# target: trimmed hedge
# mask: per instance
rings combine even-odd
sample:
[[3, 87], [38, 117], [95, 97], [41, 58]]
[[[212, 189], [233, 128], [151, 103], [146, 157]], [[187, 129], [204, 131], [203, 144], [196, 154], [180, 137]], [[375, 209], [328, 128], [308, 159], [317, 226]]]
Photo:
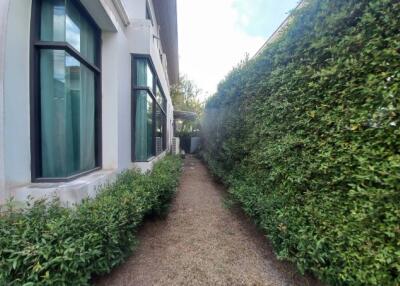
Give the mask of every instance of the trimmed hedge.
[[119, 176], [116, 182], [104, 188], [95, 199], [86, 201], [72, 209], [61, 207], [56, 201], [50, 204], [43, 201], [36, 202], [27, 210], [4, 212], [0, 218], [0, 285], [88, 285], [91, 276], [108, 273], [115, 266], [121, 263], [132, 251], [136, 243], [135, 231], [146, 215], [154, 214], [163, 214], [177, 186], [181, 167], [181, 160], [170, 156], [156, 163], [151, 173], [141, 174], [137, 171], [126, 171]]
[[400, 285], [400, 29], [400, 2], [396, 0], [309, 0], [306, 6], [295, 12], [290, 26], [278, 41], [269, 46], [261, 55], [238, 66], [220, 84], [216, 95], [207, 102], [203, 126], [205, 157], [212, 171], [228, 185], [233, 195], [266, 233], [272, 242], [278, 256], [296, 263], [301, 272], [309, 271], [331, 285]]

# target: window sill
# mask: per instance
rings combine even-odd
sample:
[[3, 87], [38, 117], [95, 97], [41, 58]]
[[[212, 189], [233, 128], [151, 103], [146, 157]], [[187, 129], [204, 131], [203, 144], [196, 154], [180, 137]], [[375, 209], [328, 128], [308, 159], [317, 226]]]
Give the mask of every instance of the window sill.
[[133, 163], [148, 163], [152, 161], [157, 157], [155, 156], [153, 156], [151, 157], [146, 160], [140, 160], [132, 162]]
[[154, 164], [161, 159], [166, 156], [167, 152], [167, 150], [164, 150], [163, 152], [156, 156], [151, 157], [146, 161], [138, 161], [132, 162], [134, 168], [138, 168], [143, 172], [145, 172], [151, 170]]
[[73, 175], [69, 177], [61, 178], [48, 178], [44, 177], [42, 178], [38, 178], [34, 179], [32, 183], [65, 183], [69, 182], [74, 181], [82, 177], [84, 177], [96, 172], [100, 171], [101, 169], [100, 167], [96, 167], [96, 168]]
[[163, 157], [166, 155], [166, 151], [168, 150], [164, 150], [159, 154], [151, 157], [146, 160], [140, 161], [134, 161], [131, 163], [150, 163]]
[[11, 190], [11, 195], [16, 201], [25, 202], [31, 199], [35, 200], [42, 199], [46, 199], [59, 198], [60, 202], [64, 205], [70, 206], [79, 203], [84, 199], [89, 198], [94, 198], [97, 194], [101, 186], [103, 186], [115, 180], [118, 172], [115, 170], [98, 170], [77, 178], [76, 180], [65, 182], [36, 182], [20, 187], [15, 188]]

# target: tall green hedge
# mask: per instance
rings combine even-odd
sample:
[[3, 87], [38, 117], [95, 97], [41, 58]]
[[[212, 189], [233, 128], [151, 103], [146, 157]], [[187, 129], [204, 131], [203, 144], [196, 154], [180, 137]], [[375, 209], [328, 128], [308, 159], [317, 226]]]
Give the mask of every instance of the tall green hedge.
[[181, 160], [173, 156], [156, 163], [152, 173], [142, 174], [136, 171], [128, 171], [120, 175], [116, 182], [104, 188], [95, 199], [86, 201], [74, 208], [63, 208], [56, 202], [49, 204], [45, 202], [37, 202], [30, 208], [26, 210], [12, 211], [8, 210], [0, 214], [0, 285], [14, 286], [21, 285], [27, 286], [40, 285], [87, 285], [92, 275], [108, 273], [115, 266], [121, 263], [132, 251], [136, 243], [135, 231], [146, 215], [163, 213], [177, 186], [181, 165]]
[[393, 0], [309, 0], [305, 7], [295, 12], [290, 26], [280, 39], [271, 45], [259, 56], [238, 66], [220, 84], [216, 95], [207, 102], [203, 127], [205, 150], [204, 155], [212, 171], [230, 187], [230, 191], [270, 238], [279, 257], [295, 262], [301, 271], [309, 271], [332, 285], [400, 285], [400, 1]]

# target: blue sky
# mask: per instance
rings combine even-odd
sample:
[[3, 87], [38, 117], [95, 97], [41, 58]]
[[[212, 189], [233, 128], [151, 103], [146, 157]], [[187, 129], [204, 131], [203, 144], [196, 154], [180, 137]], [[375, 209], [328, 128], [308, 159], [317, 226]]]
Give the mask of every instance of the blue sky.
[[178, 0], [178, 20], [180, 71], [191, 79], [204, 91], [203, 98], [211, 95], [216, 91], [217, 85], [233, 67], [237, 65], [247, 54], [254, 55], [271, 34], [275, 31], [288, 15], [289, 11], [296, 7], [298, 0]]
[[235, 0], [233, 3], [233, 8], [238, 11], [239, 15], [237, 23], [239, 29], [243, 29], [248, 34], [254, 36], [260, 36], [264, 37], [273, 33], [276, 29], [288, 15], [288, 11], [291, 11], [297, 4], [299, 0], [246, 0]]

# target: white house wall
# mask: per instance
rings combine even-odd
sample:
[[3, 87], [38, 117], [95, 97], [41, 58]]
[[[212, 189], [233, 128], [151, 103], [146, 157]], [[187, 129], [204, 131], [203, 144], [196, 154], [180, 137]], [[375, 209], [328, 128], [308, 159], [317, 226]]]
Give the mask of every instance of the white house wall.
[[4, 101], [4, 66], [5, 58], [6, 38], [7, 16], [9, 8], [9, 0], [0, 0], [0, 204], [4, 204], [7, 196], [5, 185], [5, 173], [4, 164], [5, 160], [4, 155]]
[[6, 188], [25, 184], [31, 180], [30, 165], [30, 116], [29, 85], [30, 81], [29, 72], [30, 32], [31, 4], [31, 0], [12, 0], [9, 7], [6, 40], [5, 74], [4, 81], [5, 104], [4, 108], [5, 116], [4, 144], [5, 172]]
[[[118, 116], [112, 116], [118, 113], [118, 73], [116, 73], [118, 62], [116, 60], [118, 49], [118, 43], [119, 33], [102, 33], [102, 39], [103, 43], [102, 48], [102, 107], [102, 129], [103, 168], [110, 169], [118, 169]], [[103, 151], [107, 149], [107, 153]]]
[[[7, 197], [6, 191], [19, 200], [26, 200], [28, 196], [38, 198], [56, 195], [64, 202], [72, 203], [79, 202], [82, 198], [95, 195], [99, 185], [115, 178], [115, 174], [125, 169], [135, 167], [144, 171], [150, 169], [157, 160], [164, 156], [165, 152], [153, 161], [146, 163], [131, 163], [131, 102], [132, 98], [131, 65], [131, 53], [150, 54], [167, 101], [168, 110], [167, 115], [167, 147], [169, 151], [172, 138], [172, 119], [173, 109], [169, 92], [169, 84], [166, 69], [166, 63], [161, 61], [156, 38], [158, 31], [151, 1], [149, 3], [155, 25], [153, 28], [150, 21], [145, 19], [146, 0], [124, 0], [125, 5], [130, 24], [126, 26], [113, 4], [114, 0], [81, 0], [101, 29], [102, 47], [102, 156], [103, 166], [102, 170], [68, 183], [46, 184], [31, 183], [30, 124], [30, 94], [29, 90], [30, 76], [29, 72], [31, 4], [33, 0], [0, 0], [0, 22], [0, 31], [6, 29], [6, 33], [0, 35], [0, 76], [2, 68], [1, 54], [5, 54], [4, 71], [4, 119], [0, 116], [0, 205]], [[3, 96], [0, 84], [0, 115], [3, 108]], [[1, 49], [5, 41], [5, 53]], [[1, 39], [5, 34], [6, 40]], [[6, 8], [9, 4], [8, 14]]]
[[[146, 1], [148, 0], [122, 0], [126, 8], [128, 15], [129, 19], [145, 19], [146, 15]], [[149, 0], [148, 3], [150, 7], [152, 14], [154, 16], [152, 4], [151, 0]]]

